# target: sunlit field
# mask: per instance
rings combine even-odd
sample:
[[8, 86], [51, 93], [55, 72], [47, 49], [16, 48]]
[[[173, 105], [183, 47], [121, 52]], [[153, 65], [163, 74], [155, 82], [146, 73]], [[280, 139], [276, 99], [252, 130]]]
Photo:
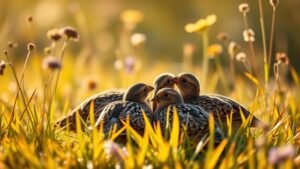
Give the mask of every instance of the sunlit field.
[[[0, 168], [146, 168], [203, 168], [207, 169], [220, 168], [253, 168], [300, 168], [300, 114], [299, 37], [299, 2], [267, 0], [228, 2], [222, 7], [219, 1], [153, 1], [152, 3], [136, 1], [93, 1], [47, 0], [12, 1], [0, 0], [0, 7], [0, 137]], [[97, 121], [94, 117], [93, 102], [89, 114], [90, 126], [84, 123], [77, 111], [75, 131], [56, 126], [55, 122], [68, 114], [90, 96], [109, 90], [126, 90], [129, 86], [140, 82], [153, 85], [155, 78], [162, 73], [170, 73], [177, 75], [183, 72], [190, 72], [200, 80], [200, 94], [217, 94], [232, 98], [250, 111], [251, 115], [246, 117], [241, 110], [242, 124], [237, 130], [233, 126], [235, 122], [232, 113], [228, 115], [224, 126], [219, 126], [225, 137], [217, 144], [213, 141], [216, 139], [214, 121], [212, 113], [207, 120], [209, 124], [207, 135], [198, 139], [193, 138], [180, 130], [183, 125], [175, 112], [172, 123], [162, 130], [159, 123], [152, 124], [143, 113], [145, 131], [140, 135], [129, 123], [129, 119], [122, 121], [123, 127], [119, 130], [112, 130], [106, 134], [101, 128], [94, 127]], [[255, 127], [249, 127], [253, 116], [264, 122]], [[153, 92], [148, 95], [148, 101], [154, 97]], [[119, 139], [125, 133], [126, 141]]]

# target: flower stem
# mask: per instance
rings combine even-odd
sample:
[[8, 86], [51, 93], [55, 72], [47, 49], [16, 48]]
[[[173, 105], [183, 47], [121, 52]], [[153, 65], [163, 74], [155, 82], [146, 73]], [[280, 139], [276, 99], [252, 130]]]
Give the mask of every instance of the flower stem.
[[264, 73], [265, 85], [266, 89], [268, 85], [269, 73], [269, 67], [270, 63], [266, 60], [268, 60], [267, 57], [267, 52], [266, 41], [266, 37], [265, 30], [263, 13], [262, 0], [258, 0], [259, 6], [260, 21], [262, 37], [263, 48], [263, 52], [264, 58], [263, 56], [264, 66]]
[[202, 73], [203, 78], [202, 76], [203, 86], [205, 87], [207, 82], [206, 82], [208, 71], [208, 60], [207, 51], [209, 42], [208, 33], [209, 32], [205, 31], [202, 33], [203, 47], [203, 60], [202, 64], [203, 74]]
[[269, 54], [268, 59], [268, 63], [270, 66], [272, 59], [272, 53], [273, 45], [274, 31], [275, 27], [276, 15], [276, 7], [273, 7], [272, 19], [271, 28], [271, 32], [269, 46], [269, 51], [268, 55]]

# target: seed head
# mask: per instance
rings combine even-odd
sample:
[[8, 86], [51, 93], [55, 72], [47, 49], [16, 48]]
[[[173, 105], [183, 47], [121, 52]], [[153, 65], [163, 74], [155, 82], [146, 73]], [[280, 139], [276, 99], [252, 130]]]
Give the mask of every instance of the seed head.
[[116, 70], [120, 70], [123, 69], [123, 64], [122, 60], [118, 59], [114, 62], [114, 67]]
[[253, 30], [251, 29], [247, 29], [243, 31], [243, 35], [245, 43], [246, 42], [254, 42], [255, 40], [255, 34]]
[[250, 11], [249, 5], [246, 3], [241, 3], [239, 6], [239, 11], [242, 13], [246, 13]]
[[231, 41], [228, 46], [228, 52], [232, 58], [233, 58], [238, 51], [239, 51], [240, 47], [236, 42], [232, 41]]
[[284, 63], [286, 65], [290, 64], [289, 63], [289, 59], [286, 53], [280, 52], [279, 51], [276, 55], [276, 61], [279, 63]]
[[34, 50], [36, 46], [35, 45], [34, 43], [28, 43], [27, 47], [28, 51], [30, 51]]
[[239, 5], [239, 10], [240, 12], [245, 14], [249, 12], [250, 10], [249, 5], [247, 3], [243, 3]]
[[61, 69], [62, 66], [60, 60], [53, 56], [47, 56], [47, 57], [43, 59], [43, 61], [42, 65], [44, 69], [48, 69], [53, 70]]
[[32, 15], [29, 15], [27, 16], [27, 20], [30, 24], [33, 20], [33, 16]]
[[228, 34], [224, 32], [222, 32], [217, 35], [217, 39], [224, 41], [228, 40]]
[[293, 145], [288, 144], [283, 146], [271, 148], [268, 153], [268, 159], [269, 163], [273, 164], [277, 164], [282, 162], [288, 159], [292, 159], [296, 154], [296, 147]]
[[7, 44], [10, 49], [12, 48], [16, 48], [18, 45], [18, 44], [11, 41], [10, 42], [9, 40]]
[[79, 39], [79, 35], [76, 29], [72, 27], [68, 26], [64, 27], [60, 29], [61, 34], [62, 34], [68, 39], [70, 39], [74, 41], [78, 41]]
[[139, 33], [134, 33], [131, 37], [131, 42], [132, 46], [137, 47], [145, 43], [146, 39], [146, 38], [145, 34]]
[[98, 84], [96, 80], [94, 78], [90, 78], [86, 80], [86, 84], [85, 84], [87, 89], [89, 90], [93, 90], [97, 88]]
[[195, 52], [195, 48], [196, 48], [194, 44], [192, 43], [185, 43], [183, 46], [183, 52], [184, 56], [192, 56]]
[[244, 52], [239, 52], [236, 56], [236, 60], [240, 62], [246, 62], [247, 56]]
[[8, 56], [8, 52], [9, 51], [5, 50], [3, 52], [5, 56]]
[[47, 47], [44, 48], [44, 53], [48, 55], [52, 54], [51, 53], [51, 48]]
[[59, 41], [61, 39], [62, 35], [58, 29], [51, 29], [53, 30], [49, 30], [47, 33], [47, 37], [52, 40], [55, 41]]
[[1, 60], [0, 65], [0, 75], [3, 75], [4, 73], [4, 69], [6, 68], [6, 64], [5, 61]]
[[270, 3], [272, 7], [277, 7], [279, 3], [279, 0], [270, 0]]

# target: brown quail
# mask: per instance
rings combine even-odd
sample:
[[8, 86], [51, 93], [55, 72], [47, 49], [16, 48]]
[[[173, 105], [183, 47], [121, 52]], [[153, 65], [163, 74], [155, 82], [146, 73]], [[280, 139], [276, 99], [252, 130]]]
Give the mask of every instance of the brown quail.
[[153, 114], [146, 100], [148, 95], [154, 88], [150, 86], [143, 83], [138, 83], [129, 87], [124, 96], [122, 101], [116, 101], [109, 104], [104, 108], [100, 115], [96, 123], [96, 128], [100, 128], [101, 124], [103, 125], [103, 131], [105, 134], [109, 133], [112, 129], [115, 124], [118, 131], [123, 125], [121, 121], [126, 121], [126, 117], [129, 116], [130, 125], [139, 133], [143, 135], [145, 124], [142, 112], [143, 110], [151, 123], [152, 122]]
[[[157, 103], [157, 108], [154, 112], [154, 123], [159, 122], [163, 132], [166, 127], [167, 119], [167, 112], [169, 107], [169, 124], [172, 124], [173, 118], [173, 114], [176, 108], [181, 126], [180, 130], [182, 131], [182, 126], [186, 127], [187, 134], [191, 137], [203, 138], [201, 137], [209, 135], [209, 130], [208, 113], [199, 106], [190, 104], [185, 104], [181, 95], [175, 90], [171, 88], [164, 88], [159, 90], [152, 100], [152, 101]], [[220, 142], [224, 136], [220, 130], [216, 124], [215, 126], [215, 142]]]
[[[185, 102], [190, 104], [197, 105], [201, 107], [208, 112], [212, 112], [216, 121], [222, 120], [221, 121], [226, 127], [226, 117], [230, 115], [231, 111], [233, 115], [232, 118], [232, 126], [236, 129], [240, 127], [242, 123], [242, 118], [240, 113], [240, 109], [246, 118], [251, 114], [246, 108], [237, 102], [227, 97], [220, 95], [199, 95], [200, 91], [200, 85], [199, 81], [193, 74], [189, 73], [181, 73], [175, 79], [177, 87], [178, 87], [183, 98]], [[254, 116], [249, 126], [254, 127], [260, 123], [263, 123], [259, 119]]]

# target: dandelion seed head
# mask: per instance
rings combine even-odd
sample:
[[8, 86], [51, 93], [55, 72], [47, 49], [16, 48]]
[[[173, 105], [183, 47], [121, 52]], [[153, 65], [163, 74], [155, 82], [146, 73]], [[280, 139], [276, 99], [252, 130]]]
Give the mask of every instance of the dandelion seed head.
[[233, 57], [234, 57], [239, 50], [240, 48], [238, 44], [236, 42], [232, 41], [231, 41], [228, 46], [228, 52], [232, 58]]
[[244, 52], [239, 52], [236, 56], [236, 60], [240, 62], [246, 62], [247, 56]]
[[249, 5], [246, 3], [241, 3], [239, 6], [239, 10], [241, 13], [245, 13], [244, 14], [249, 12], [250, 10]]
[[132, 46], [136, 47], [140, 46], [145, 43], [146, 39], [146, 35], [141, 33], [134, 33], [131, 37], [131, 42]]
[[282, 52], [278, 52], [276, 55], [276, 61], [281, 63], [285, 63], [283, 64], [287, 65], [289, 64], [289, 59], [286, 53]]
[[247, 29], [243, 31], [243, 35], [245, 43], [246, 42], [254, 42], [255, 40], [255, 34], [253, 30], [251, 29]]
[[34, 50], [36, 47], [34, 43], [28, 43], [27, 46], [27, 50], [30, 51]]

